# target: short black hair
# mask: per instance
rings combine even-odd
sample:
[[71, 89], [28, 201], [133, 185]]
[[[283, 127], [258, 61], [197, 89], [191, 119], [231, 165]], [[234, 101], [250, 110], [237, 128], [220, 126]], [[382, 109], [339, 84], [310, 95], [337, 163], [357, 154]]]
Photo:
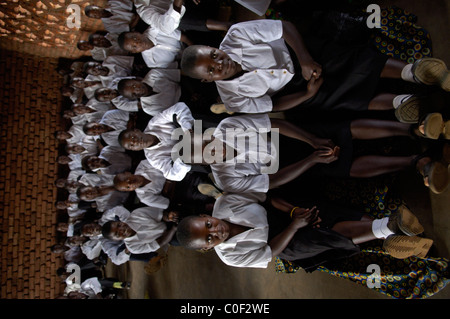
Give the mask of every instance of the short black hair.
[[195, 247], [193, 244], [192, 239], [192, 234], [190, 228], [190, 221], [196, 218], [198, 218], [198, 215], [190, 215], [185, 217], [181, 220], [177, 226], [176, 237], [180, 245], [189, 249], [199, 249], [199, 247]]
[[128, 79], [122, 79], [118, 82], [117, 86], [117, 90], [121, 96], [123, 96], [131, 100], [125, 93], [125, 87], [127, 83], [130, 79], [126, 78]]
[[107, 239], [110, 239], [111, 241], [112, 237], [111, 233], [112, 225], [113, 221], [109, 221], [104, 224], [103, 223], [102, 230], [102, 236]]
[[120, 48], [124, 50], [127, 50], [123, 47], [125, 46], [126, 35], [130, 32], [125, 31], [125, 32], [120, 33], [117, 39], [117, 42]]
[[200, 47], [204, 47], [201, 45], [191, 45], [184, 49], [181, 59], [180, 64], [180, 70], [181, 68], [183, 74], [196, 79], [200, 79], [200, 78], [196, 73], [194, 69], [195, 69], [196, 62], [198, 58], [198, 48]]

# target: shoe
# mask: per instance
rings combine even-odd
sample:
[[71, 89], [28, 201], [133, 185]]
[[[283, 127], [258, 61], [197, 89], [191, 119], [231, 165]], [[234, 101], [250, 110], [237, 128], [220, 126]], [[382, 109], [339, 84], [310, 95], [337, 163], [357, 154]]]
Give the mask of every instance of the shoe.
[[445, 139], [450, 139], [450, 121], [445, 121], [440, 113], [431, 113], [426, 116], [422, 123], [424, 132], [423, 133], [424, 137], [436, 140], [442, 135], [443, 135]]
[[234, 114], [234, 112], [232, 112], [228, 111], [223, 103], [214, 103], [216, 104], [212, 104], [210, 108], [211, 112], [215, 114], [219, 114], [226, 113], [230, 115]]
[[420, 234], [424, 232], [424, 227], [420, 223], [417, 217], [403, 204], [396, 213], [392, 215], [389, 219], [388, 225], [387, 225], [389, 229], [395, 233], [399, 233], [399, 231], [408, 236], [415, 236]]
[[433, 243], [433, 240], [425, 238], [414, 236], [392, 235], [384, 240], [383, 249], [390, 255], [395, 258], [402, 259], [414, 256], [424, 258], [427, 254]]
[[432, 160], [423, 167], [422, 173], [424, 180], [425, 185], [429, 187], [432, 192], [436, 194], [440, 194], [444, 192], [447, 188], [450, 182], [450, 179], [448, 167], [449, 166], [439, 161], [434, 161]]
[[411, 69], [415, 80], [420, 83], [427, 85], [438, 85], [446, 91], [450, 91], [450, 73], [444, 61], [434, 58], [424, 58], [419, 60], [414, 63]]
[[207, 196], [213, 197], [216, 199], [223, 195], [217, 188], [210, 184], [199, 184], [197, 187], [200, 193]]
[[403, 123], [417, 123], [419, 120], [420, 111], [421, 99], [415, 96], [408, 96], [401, 100], [400, 104], [395, 110], [395, 115], [398, 120]]

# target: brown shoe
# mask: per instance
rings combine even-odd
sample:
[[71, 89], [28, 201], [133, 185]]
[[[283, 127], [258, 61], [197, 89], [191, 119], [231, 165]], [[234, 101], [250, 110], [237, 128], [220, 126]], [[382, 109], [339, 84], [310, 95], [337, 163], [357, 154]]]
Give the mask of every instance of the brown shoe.
[[447, 68], [445, 62], [439, 59], [433, 58], [424, 58], [415, 62], [411, 70], [413, 74], [415, 80], [420, 83], [427, 85], [438, 85], [446, 91], [450, 91], [450, 72]]
[[415, 236], [391, 235], [384, 241], [383, 245], [383, 249], [390, 255], [395, 258], [402, 259], [414, 256], [422, 258], [426, 256], [433, 243], [432, 239], [423, 238]]
[[424, 232], [424, 227], [420, 223], [417, 217], [404, 205], [402, 205], [397, 212], [390, 217], [388, 224], [388, 228], [395, 233], [399, 233], [400, 231], [404, 234], [408, 236], [415, 236]]

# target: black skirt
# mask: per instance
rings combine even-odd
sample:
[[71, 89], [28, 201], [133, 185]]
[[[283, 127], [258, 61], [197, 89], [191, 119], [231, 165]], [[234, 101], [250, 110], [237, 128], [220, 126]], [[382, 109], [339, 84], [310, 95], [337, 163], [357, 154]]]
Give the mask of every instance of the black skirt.
[[[317, 203], [296, 199], [293, 195], [291, 199], [284, 197], [287, 201], [296, 206], [304, 208], [311, 208], [316, 205], [319, 211], [319, 215], [322, 220], [320, 224], [320, 228], [313, 228], [309, 226], [298, 230], [289, 244], [278, 257], [296, 264], [308, 272], [314, 271], [319, 266], [353, 256], [360, 252], [360, 248], [349, 239], [332, 230], [333, 225], [341, 221], [360, 221], [364, 213], [353, 209], [325, 203]], [[269, 241], [287, 227], [291, 220], [288, 213], [282, 212], [274, 208], [267, 202], [265, 205], [268, 215], [269, 229]], [[286, 196], [285, 192], [276, 191], [270, 193], [269, 197], [281, 194]], [[297, 194], [297, 197], [302, 196], [302, 194]]]

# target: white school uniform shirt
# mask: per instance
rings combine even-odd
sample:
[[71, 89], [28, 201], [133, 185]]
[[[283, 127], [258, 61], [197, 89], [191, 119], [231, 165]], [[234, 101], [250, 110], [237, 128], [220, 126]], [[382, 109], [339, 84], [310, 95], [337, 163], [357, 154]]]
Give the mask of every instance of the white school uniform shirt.
[[180, 77], [180, 69], [153, 69], [144, 77], [143, 82], [149, 85], [153, 90], [156, 93], [147, 97], [141, 97], [140, 100], [143, 111], [152, 116], [154, 116], [178, 102], [181, 96]]
[[108, 161], [111, 165], [107, 167], [98, 168], [93, 170], [95, 173], [100, 174], [115, 175], [130, 170], [132, 166], [132, 160], [130, 156], [123, 151], [123, 149], [119, 149], [113, 146], [107, 146], [103, 148], [98, 157]]
[[68, 139], [66, 139], [66, 143], [71, 144], [76, 144], [82, 141], [86, 134], [85, 134], [81, 125], [74, 124], [66, 131], [72, 135], [73, 136]]
[[81, 159], [82, 159], [80, 155], [81, 154], [70, 154], [66, 155], [71, 159], [71, 162], [68, 163], [68, 166], [70, 171], [75, 170], [82, 170]]
[[84, 95], [84, 90], [80, 88], [74, 88], [74, 91], [70, 97], [70, 100], [74, 103], [80, 103]]
[[89, 173], [85, 173], [79, 180], [79, 182], [86, 186], [110, 186], [114, 184], [113, 181], [115, 175], [101, 174]]
[[177, 12], [173, 7], [173, 0], [135, 0], [136, 11], [142, 20], [147, 24], [167, 34], [169, 34], [176, 30], [178, 27], [181, 19], [187, 10], [183, 5], [181, 8], [181, 12]]
[[243, 232], [228, 239], [222, 243], [214, 247], [215, 251], [220, 259], [227, 265], [237, 267], [263, 268], [267, 268], [268, 264], [272, 259], [272, 252], [268, 242], [269, 228], [266, 210], [257, 202], [265, 200], [265, 195], [260, 193], [231, 194], [231, 193], [222, 196], [218, 198], [214, 206], [212, 216], [229, 222], [235, 224], [250, 227], [250, 229]]
[[172, 151], [174, 147], [180, 141], [172, 139], [172, 134], [176, 127], [173, 121], [173, 116], [175, 115], [178, 123], [181, 127], [182, 131], [186, 132], [192, 128], [194, 123], [194, 119], [187, 105], [183, 102], [179, 102], [158, 114], [150, 120], [143, 133], [155, 135], [161, 141], [156, 145], [144, 149], [145, 156], [151, 165], [155, 168], [161, 171], [166, 179], [174, 181], [181, 181], [191, 169], [191, 166], [182, 162], [181, 158], [177, 158], [174, 162], [172, 159]]
[[109, 132], [102, 133], [101, 136], [107, 145], [113, 146], [119, 149], [124, 150], [122, 146], [119, 144], [118, 137], [121, 131], [127, 129], [129, 118], [129, 112], [121, 110], [116, 109], [114, 110], [106, 111], [99, 123], [107, 125], [110, 127], [114, 128], [114, 130]]
[[136, 168], [134, 174], [143, 176], [151, 182], [144, 186], [137, 188], [135, 192], [140, 201], [148, 206], [153, 207], [164, 209], [168, 207], [170, 202], [169, 199], [161, 195], [163, 189], [166, 181], [166, 179], [161, 171], [151, 166], [151, 164], [146, 160], [142, 160]]
[[140, 52], [144, 61], [149, 68], [169, 68], [174, 69], [178, 68], [178, 61], [181, 57], [184, 46], [180, 39], [181, 39], [181, 31], [176, 30], [169, 34], [163, 33], [158, 29], [151, 26], [145, 30], [143, 34], [153, 42], [154, 46], [150, 49]]
[[[119, 265], [124, 263], [128, 261], [130, 256], [122, 250], [118, 253], [118, 249], [124, 242], [121, 240], [110, 240], [100, 236], [99, 240], [101, 245], [101, 249], [106, 253], [109, 258], [115, 265]], [[116, 221], [116, 217], [121, 221], [126, 221], [130, 215], [130, 211], [121, 205], [118, 205], [103, 212], [102, 216], [99, 220], [98, 223], [102, 226], [109, 221]]]
[[113, 14], [113, 16], [106, 18], [101, 18], [105, 30], [111, 33], [115, 33], [119, 34], [122, 32], [129, 32], [130, 28], [129, 26], [134, 17], [133, 8], [133, 1], [129, 0], [128, 1], [122, 0], [108, 0], [108, 4], [105, 9]]
[[[223, 191], [230, 192], [259, 192], [264, 193], [269, 190], [269, 176], [267, 172], [270, 164], [278, 168], [278, 152], [275, 146], [264, 140], [257, 140], [257, 132], [267, 136], [266, 132], [271, 131], [271, 123], [267, 114], [249, 114], [231, 117], [222, 120], [214, 131], [213, 135], [217, 140], [225, 142], [228, 146], [233, 147], [239, 152], [237, 157], [228, 159], [222, 163], [218, 162], [210, 165], [212, 173], [217, 184]], [[243, 133], [236, 133], [234, 140], [226, 135], [227, 130], [239, 130]], [[251, 136], [247, 133], [254, 133], [254, 138], [248, 138], [246, 144], [240, 144], [245, 136]]]
[[271, 96], [283, 88], [292, 78], [294, 74], [294, 66], [288, 49], [282, 37], [283, 33], [282, 22], [278, 20], [254, 20], [235, 24], [229, 30], [218, 48], [229, 54], [230, 58], [240, 64], [246, 73], [234, 79], [216, 81], [218, 91], [226, 107], [229, 111], [245, 113], [263, 113], [272, 111], [273, 106]]
[[96, 203], [97, 207], [97, 211], [102, 212], [119, 205], [122, 205], [127, 199], [129, 195], [127, 192], [123, 192], [115, 191], [115, 190], [105, 195], [95, 198], [94, 200]]
[[88, 100], [85, 105], [86, 106], [94, 110], [102, 112], [106, 112], [106, 111], [114, 109], [114, 106], [110, 101], [106, 102], [101, 102], [95, 99], [95, 97]]
[[72, 117], [71, 120], [74, 125], [78, 125], [82, 127], [83, 127], [83, 125], [89, 122], [93, 122], [100, 121], [105, 112], [106, 111], [95, 111], [97, 112], [87, 113], [82, 114]]
[[264, 16], [266, 12], [269, 7], [271, 0], [236, 0], [234, 1], [238, 3], [249, 10], [260, 16]]
[[142, 207], [132, 211], [128, 219], [124, 222], [134, 230], [137, 233], [131, 237], [125, 238], [124, 242], [127, 248], [131, 253], [136, 254], [149, 253], [158, 250], [160, 247], [156, 240], [163, 234], [166, 229], [166, 223], [162, 221], [163, 211], [164, 210], [152, 207]]

